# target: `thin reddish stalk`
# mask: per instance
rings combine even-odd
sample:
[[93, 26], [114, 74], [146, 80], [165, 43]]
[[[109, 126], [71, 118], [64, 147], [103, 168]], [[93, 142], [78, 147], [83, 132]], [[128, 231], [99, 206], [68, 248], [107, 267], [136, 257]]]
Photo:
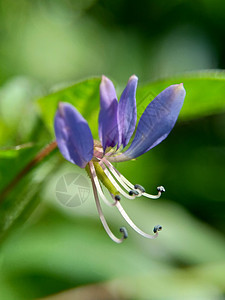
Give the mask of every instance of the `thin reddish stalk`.
[[8, 194], [18, 183], [26, 174], [30, 172], [33, 167], [35, 166], [41, 161], [54, 150], [57, 146], [57, 142], [55, 141], [53, 141], [42, 149], [24, 168], [18, 173], [8, 185], [4, 188], [0, 194], [0, 204]]

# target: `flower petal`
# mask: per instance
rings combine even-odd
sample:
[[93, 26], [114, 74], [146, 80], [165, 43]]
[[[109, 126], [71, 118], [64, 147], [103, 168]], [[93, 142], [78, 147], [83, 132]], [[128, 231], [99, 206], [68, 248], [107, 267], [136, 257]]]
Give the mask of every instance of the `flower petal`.
[[108, 147], [113, 147], [118, 143], [119, 139], [118, 127], [117, 120], [117, 115], [118, 103], [115, 89], [113, 84], [107, 77], [103, 76], [102, 75], [102, 80], [100, 86], [100, 105], [101, 107], [99, 115], [99, 137], [101, 141], [104, 150]]
[[131, 76], [126, 87], [123, 92], [120, 99], [118, 107], [118, 114], [117, 116], [118, 120], [119, 138], [120, 138], [119, 142], [119, 146], [123, 145], [124, 148], [128, 143], [135, 129], [135, 127], [137, 119], [136, 100], [135, 95], [136, 97], [136, 91], [138, 79], [134, 74], [133, 76]]
[[165, 139], [168, 135], [174, 126], [178, 117], [180, 111], [186, 94], [183, 84], [179, 84], [175, 85], [172, 85], [167, 88], [158, 95], [147, 107], [140, 119], [134, 139], [131, 144], [127, 151], [119, 155], [114, 157], [110, 157], [110, 161], [124, 161], [132, 159], [138, 157], [157, 145]]
[[92, 159], [93, 155], [93, 139], [92, 134], [87, 122], [75, 108], [70, 104], [61, 102], [55, 116], [54, 126], [55, 130], [56, 140], [60, 151], [65, 159], [77, 165], [82, 168], [84, 168], [88, 162]]

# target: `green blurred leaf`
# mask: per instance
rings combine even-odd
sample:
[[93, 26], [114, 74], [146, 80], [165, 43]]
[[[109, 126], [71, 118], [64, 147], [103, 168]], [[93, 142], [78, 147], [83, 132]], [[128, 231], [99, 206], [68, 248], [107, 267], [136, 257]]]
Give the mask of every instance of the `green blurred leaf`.
[[[209, 72], [189, 73], [175, 77], [170, 78], [163, 80], [155, 81], [143, 86], [139, 86], [137, 90], [137, 98], [138, 120], [148, 104], [164, 89], [170, 85], [183, 82], [187, 93], [183, 108], [180, 115], [180, 119], [192, 119], [218, 113], [225, 111], [225, 102], [224, 98], [225, 90], [225, 72], [214, 71], [216, 72]], [[47, 126], [52, 133], [54, 116], [59, 101], [63, 101], [68, 102], [74, 105], [88, 122], [92, 130], [94, 137], [97, 137], [97, 121], [99, 109], [99, 90], [100, 78], [93, 78], [73, 85], [57, 92], [46, 96], [38, 100], [41, 110], [42, 115]]]
[[26, 147], [14, 146], [16, 147], [11, 147], [6, 150], [0, 150], [0, 192], [23, 168], [29, 161], [33, 158], [40, 148], [40, 146]]
[[37, 109], [33, 103], [33, 100], [42, 95], [42, 89], [39, 83], [32, 79], [28, 77], [24, 76], [15, 76], [10, 79], [3, 84], [0, 88], [0, 145], [14, 145], [18, 143], [26, 142], [30, 140], [30, 135], [35, 129], [37, 125], [38, 119]]
[[20, 153], [19, 154], [19, 150], [32, 147], [34, 145], [31, 143], [26, 143], [28, 144], [24, 144], [12, 147], [8, 147], [1, 149], [0, 147], [0, 158], [9, 158], [18, 157]]
[[64, 102], [68, 102], [74, 105], [77, 109], [89, 123], [91, 127], [93, 135], [96, 136], [98, 131], [97, 124], [97, 120], [99, 108], [99, 92], [100, 78], [92, 78], [73, 85], [69, 87], [48, 95], [38, 100], [41, 110], [42, 115], [47, 126], [51, 133], [53, 130], [53, 122], [55, 113], [57, 109], [57, 106], [60, 101]]
[[[9, 147], [8, 150], [0, 150], [0, 229], [0, 242], [5, 237], [12, 227], [18, 225], [18, 222], [22, 223], [29, 217], [36, 202], [34, 199], [41, 190], [41, 186], [45, 183], [44, 179], [46, 180], [56, 167], [58, 170], [58, 161], [53, 152], [49, 155], [47, 159], [44, 159], [37, 164], [38, 170], [38, 176], [35, 176], [35, 169], [36, 165], [33, 165], [27, 169], [27, 167], [37, 154], [40, 149], [40, 146], [29, 144], [20, 145], [15, 147]], [[53, 157], [54, 161], [51, 160]], [[3, 154], [1, 158], [1, 153]], [[22, 217], [23, 221], [21, 222]]]
[[147, 105], [153, 100], [155, 96], [168, 86], [172, 84], [183, 83], [186, 91], [186, 96], [183, 107], [180, 114], [179, 119], [192, 119], [209, 115], [225, 111], [225, 71], [204, 71], [206, 72], [193, 73], [189, 73], [182, 75], [169, 78], [152, 82], [138, 89], [137, 92], [138, 117], [140, 117], [144, 110]]
[[172, 270], [161, 272], [161, 270], [157, 270], [153, 273], [149, 272], [149, 274], [142, 276], [122, 278], [106, 284], [110, 290], [114, 290], [122, 294], [125, 299], [135, 299], [144, 300], [148, 299], [167, 300], [181, 300], [179, 299], [191, 300], [195, 299], [198, 300], [202, 299], [207, 300], [223, 300], [224, 289], [221, 289], [218, 283], [215, 283], [202, 276], [197, 276], [192, 272], [192, 268], [182, 269], [175, 268]]

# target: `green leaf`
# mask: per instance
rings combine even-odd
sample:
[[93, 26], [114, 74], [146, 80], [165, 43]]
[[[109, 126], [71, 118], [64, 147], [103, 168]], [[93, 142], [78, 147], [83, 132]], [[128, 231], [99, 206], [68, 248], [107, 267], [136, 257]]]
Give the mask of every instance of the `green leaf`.
[[38, 100], [43, 118], [49, 130], [53, 133], [53, 128], [54, 116], [57, 109], [58, 104], [60, 101], [64, 102], [68, 102], [74, 105], [77, 109], [89, 123], [91, 127], [93, 135], [96, 136], [98, 131], [97, 124], [99, 123], [97, 122], [99, 107], [99, 92], [100, 78], [93, 78], [75, 84], [71, 86], [54, 93], [48, 95]]
[[0, 148], [0, 158], [9, 158], [18, 157], [20, 153], [19, 150], [29, 148], [33, 146], [33, 144], [31, 143], [27, 143], [25, 144], [24, 144], [12, 147]]
[[184, 75], [176, 76], [166, 79], [159, 80], [145, 85], [137, 90], [137, 95], [138, 117], [140, 117], [146, 107], [154, 98], [157, 94], [170, 85], [174, 84], [183, 83], [186, 91], [186, 96], [183, 107], [180, 114], [179, 118], [187, 120], [205, 116], [225, 111], [225, 101], [224, 97], [225, 91], [225, 72], [221, 71], [204, 71], [206, 72], [192, 73], [188, 73]]
[[[137, 99], [138, 119], [139, 119], [146, 107], [161, 91], [170, 85], [183, 82], [187, 93], [183, 107], [179, 118], [182, 120], [193, 119], [225, 111], [225, 102], [224, 98], [225, 90], [225, 72], [219, 71], [204, 71], [206, 72], [192, 73], [187, 73], [183, 75], [171, 77], [166, 79], [158, 80], [142, 86], [139, 86], [137, 90]], [[88, 122], [91, 128], [94, 138], [97, 138], [98, 127], [99, 97], [99, 92], [100, 78], [93, 78], [78, 83], [54, 93], [48, 95], [38, 100], [38, 101], [44, 121], [51, 133], [53, 134], [53, 126], [54, 116], [57, 109], [58, 102], [62, 101], [72, 103]]]

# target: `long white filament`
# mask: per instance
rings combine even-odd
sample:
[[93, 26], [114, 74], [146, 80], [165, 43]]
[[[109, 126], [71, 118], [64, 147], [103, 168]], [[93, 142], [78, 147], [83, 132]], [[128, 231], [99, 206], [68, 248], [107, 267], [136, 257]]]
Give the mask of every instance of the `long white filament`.
[[108, 225], [103, 214], [100, 203], [98, 196], [98, 194], [94, 179], [94, 173], [93, 175], [94, 166], [92, 162], [90, 160], [89, 164], [91, 175], [91, 180], [93, 188], [94, 196], [96, 204], [100, 219], [104, 228], [108, 235], [114, 242], [118, 243], [118, 244], [123, 242], [124, 240], [124, 234], [123, 232], [123, 237], [119, 239], [113, 234]]
[[105, 196], [100, 185], [96, 172], [94, 165], [91, 161], [90, 163], [90, 167], [94, 182], [97, 189], [97, 191], [99, 194], [102, 200], [109, 206], [114, 206], [116, 205], [116, 201], [115, 199], [114, 203], [109, 202], [107, 198]]
[[156, 199], [160, 198], [162, 193], [161, 193], [159, 190], [157, 195], [152, 195], [144, 192], [143, 194], [142, 192], [142, 196], [152, 199]]
[[119, 177], [126, 185], [132, 189], [134, 189], [134, 185], [125, 178], [112, 164], [107, 160], [103, 158], [102, 160], [103, 160], [105, 164], [109, 167], [110, 170], [114, 170], [115, 172]]
[[102, 161], [99, 161], [99, 163], [103, 170], [106, 175], [114, 186], [118, 191], [119, 192], [124, 196], [129, 199], [135, 199], [136, 196], [131, 196], [124, 191], [115, 180], [111, 174]]
[[[118, 201], [117, 200], [116, 206], [118, 209], [120, 213], [128, 224], [129, 224], [131, 228], [132, 228], [138, 233], [144, 237], [150, 239], [154, 239], [158, 237], [158, 232], [155, 233], [155, 235], [151, 235], [144, 232], [134, 224], [134, 223], [127, 214], [123, 208], [120, 202]], [[113, 196], [112, 197], [113, 199]]]
[[[107, 160], [103, 158], [102, 161], [104, 161], [104, 162], [116, 178], [120, 178], [116, 180], [120, 181], [119, 182], [123, 181], [126, 185], [132, 189], [134, 189], [134, 185], [125, 178], [111, 163]], [[159, 190], [157, 195], [153, 195], [143, 192], [139, 192], [139, 195], [134, 196], [136, 197], [144, 196], [151, 199], [156, 199], [160, 198], [161, 194], [163, 194]]]
[[101, 161], [105, 162], [104, 163], [109, 169], [117, 180], [124, 188], [125, 189], [129, 192], [130, 190], [134, 188], [134, 186], [132, 186], [132, 187], [126, 184], [127, 183], [123, 181], [125, 180], [122, 180], [121, 176], [118, 174], [116, 169], [112, 168], [112, 165], [106, 160], [108, 159], [103, 158]]

